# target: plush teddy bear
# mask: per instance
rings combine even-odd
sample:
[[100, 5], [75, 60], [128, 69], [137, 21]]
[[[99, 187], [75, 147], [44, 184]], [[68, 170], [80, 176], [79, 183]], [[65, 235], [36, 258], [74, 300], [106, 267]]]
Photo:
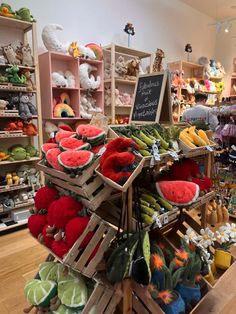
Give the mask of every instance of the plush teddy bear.
[[28, 119], [32, 118], [33, 115], [37, 115], [37, 110], [35, 106], [30, 102], [30, 95], [28, 94], [20, 94], [19, 112], [19, 116], [24, 120], [28, 120]]
[[24, 76], [26, 77], [26, 81], [25, 83], [27, 86], [27, 90], [31, 92], [36, 89], [36, 87], [31, 77], [31, 74], [29, 70], [25, 71], [24, 72]]
[[131, 80], [135, 80], [139, 74], [139, 70], [140, 60], [139, 58], [134, 58], [132, 59], [127, 61], [126, 63], [127, 71], [125, 76], [126, 78]]

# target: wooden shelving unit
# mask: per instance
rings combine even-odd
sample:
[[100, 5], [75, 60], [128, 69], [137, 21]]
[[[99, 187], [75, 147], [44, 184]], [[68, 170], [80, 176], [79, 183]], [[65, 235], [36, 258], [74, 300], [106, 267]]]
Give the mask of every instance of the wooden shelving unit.
[[[34, 66], [29, 67], [27, 66], [19, 65], [19, 70], [27, 70], [31, 72], [31, 75], [36, 87], [35, 91], [31, 92], [28, 92], [26, 87], [18, 85], [8, 84], [0, 84], [0, 98], [6, 99], [9, 93], [13, 94], [21, 92], [34, 94], [32, 100], [37, 109], [37, 115], [32, 117], [33, 123], [37, 125], [38, 135], [33, 137], [22, 134], [24, 133], [5, 132], [1, 131], [0, 136], [1, 148], [6, 149], [10, 148], [11, 146], [20, 144], [23, 146], [30, 144], [37, 148], [39, 151], [42, 143], [42, 130], [41, 105], [38, 54], [36, 23], [32, 23], [11, 18], [0, 16], [0, 43], [2, 47], [11, 43], [15, 46], [19, 45], [21, 42], [25, 44], [29, 43], [31, 47], [34, 60]], [[2, 217], [11, 220], [11, 212], [21, 209], [26, 209], [28, 210], [33, 207], [34, 203], [31, 198], [29, 201], [15, 206], [16, 207], [8, 211], [4, 211], [0, 213], [0, 232], [14, 229], [16, 227], [22, 226], [26, 224], [28, 219], [16, 223], [11, 222], [8, 226], [2, 226]], [[34, 157], [28, 160], [12, 161], [8, 160], [0, 161], [0, 175], [4, 178], [7, 172], [17, 172], [19, 168], [22, 164], [28, 164], [33, 166], [41, 159], [38, 157]], [[20, 118], [18, 111], [4, 110], [0, 110], [0, 130], [4, 130], [5, 124], [9, 121]], [[31, 187], [27, 183], [14, 186], [0, 186], [0, 193], [8, 195], [12, 192], [14, 195], [23, 190], [31, 190]], [[11, 64], [0, 64], [0, 72], [4, 73], [6, 69], [12, 66]]]
[[117, 88], [120, 92], [125, 93], [133, 94], [136, 82], [136, 80], [131, 80], [125, 79], [121, 76], [116, 76], [115, 68], [115, 64], [119, 56], [123, 56], [126, 62], [127, 61], [133, 58], [139, 58], [141, 61], [143, 67], [149, 66], [151, 70], [152, 59], [152, 55], [149, 53], [117, 45], [113, 43], [103, 47], [104, 57], [104, 64], [110, 63], [111, 77], [106, 79], [104, 82], [105, 90], [107, 86], [111, 88], [111, 105], [104, 107], [105, 114], [110, 117], [110, 120], [113, 125], [116, 121], [116, 116], [129, 116], [131, 106], [116, 106], [115, 97], [115, 89]]
[[[73, 123], [77, 121], [84, 120], [80, 114], [80, 98], [82, 94], [86, 94], [87, 90], [83, 89], [80, 85], [79, 68], [80, 64], [87, 63], [97, 67], [97, 71], [95, 72], [95, 76], [99, 75], [101, 79], [101, 83], [100, 88], [94, 91], [91, 91], [93, 98], [96, 99], [96, 106], [100, 108], [103, 112], [104, 103], [103, 80], [103, 61], [95, 60], [84, 59], [82, 58], [76, 59], [69, 55], [53, 52], [49, 52], [44, 53], [39, 56], [40, 71], [41, 85], [41, 89], [43, 112], [43, 120], [50, 120], [71, 122]], [[59, 96], [63, 92], [68, 94], [71, 102], [70, 106], [73, 110], [75, 114], [75, 117], [69, 117], [63, 118], [59, 117], [55, 117], [53, 112], [54, 106], [54, 99]], [[51, 73], [57, 71], [64, 71], [69, 70], [75, 77], [75, 88], [61, 87], [57, 87], [52, 84], [52, 78]]]

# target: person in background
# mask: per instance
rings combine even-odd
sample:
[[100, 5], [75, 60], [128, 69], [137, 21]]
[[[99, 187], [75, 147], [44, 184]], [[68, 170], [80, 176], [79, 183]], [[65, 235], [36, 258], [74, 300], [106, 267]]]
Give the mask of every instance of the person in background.
[[205, 105], [208, 98], [206, 94], [202, 93], [196, 93], [195, 96], [195, 106], [192, 107], [188, 109], [183, 112], [182, 121], [187, 122], [193, 125], [196, 121], [200, 121], [205, 122], [206, 125], [209, 125], [209, 128], [214, 132], [216, 128], [219, 123], [217, 116], [212, 113], [212, 109], [208, 107]]

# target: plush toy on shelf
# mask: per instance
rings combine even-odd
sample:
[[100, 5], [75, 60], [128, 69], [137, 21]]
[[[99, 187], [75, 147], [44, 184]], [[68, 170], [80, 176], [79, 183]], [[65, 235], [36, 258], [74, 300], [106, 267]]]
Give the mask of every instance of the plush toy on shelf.
[[68, 48], [68, 52], [72, 57], [76, 58], [76, 59], [80, 57], [80, 52], [79, 47], [77, 42], [71, 42]]
[[6, 69], [6, 75], [8, 79], [9, 82], [13, 84], [19, 84], [24, 85], [26, 82], [26, 78], [23, 74], [19, 75], [18, 73], [19, 71], [19, 67], [17, 65], [13, 65], [12, 67]]
[[25, 83], [27, 86], [27, 90], [30, 92], [34, 91], [36, 88], [36, 87], [31, 77], [31, 75], [30, 71], [27, 70], [23, 72], [26, 79]]
[[110, 79], [111, 77], [111, 60], [109, 60], [105, 59], [104, 64], [104, 77], [105, 81], [106, 79]]
[[163, 68], [162, 61], [164, 57], [165, 59], [165, 54], [163, 50], [158, 48], [157, 47], [156, 54], [153, 66], [153, 72], [159, 72], [163, 70]]
[[19, 101], [20, 101], [19, 106], [19, 116], [24, 120], [28, 120], [32, 118], [32, 116], [37, 115], [37, 110], [36, 108], [30, 100], [30, 94], [21, 93]]
[[81, 117], [87, 119], [91, 119], [92, 117], [92, 113], [97, 112], [102, 112], [102, 109], [97, 106], [96, 105], [96, 101], [91, 94], [81, 94], [80, 107], [80, 113]]
[[68, 69], [66, 72], [65, 70], [64, 77], [66, 78], [67, 82], [69, 88], [75, 88], [75, 77]]
[[68, 94], [66, 93], [61, 93], [59, 97], [55, 99], [54, 100], [54, 106], [53, 113], [54, 117], [75, 117], [75, 114], [73, 110], [70, 105], [70, 98]]
[[2, 16], [9, 17], [13, 17], [13, 18], [15, 17], [15, 13], [12, 9], [10, 5], [5, 3], [2, 3], [0, 6], [0, 15]]
[[24, 66], [33, 67], [34, 65], [34, 59], [32, 55], [31, 47], [27, 44], [20, 43], [20, 45], [16, 50], [17, 57], [20, 61], [21, 59], [21, 64]]
[[30, 10], [28, 8], [24, 7], [22, 8], [17, 11], [16, 12], [16, 16], [14, 16], [18, 19], [29, 22], [35, 22], [35, 20], [33, 16], [31, 14]]
[[116, 61], [115, 66], [115, 72], [117, 76], [125, 77], [124, 76], [126, 75], [127, 71], [127, 66], [125, 62], [125, 60], [123, 56], [119, 56]]
[[84, 63], [79, 66], [80, 80], [81, 87], [88, 90], [91, 89], [91, 90], [95, 90], [99, 88], [101, 84], [101, 79], [99, 74], [95, 80], [95, 76], [90, 72], [97, 71], [97, 68], [87, 63]]
[[52, 83], [54, 86], [63, 88], [64, 86], [64, 88], [68, 87], [68, 82], [64, 76], [63, 74], [59, 73], [59, 71], [57, 72], [53, 72], [52, 75]]
[[9, 45], [3, 46], [2, 49], [2, 53], [3, 55], [7, 61], [7, 63], [14, 65], [20, 65], [20, 61], [15, 50], [14, 49], [10, 43]]
[[85, 47], [88, 48], [90, 48], [94, 53], [96, 57], [96, 59], [100, 61], [103, 60], [103, 51], [102, 47], [94, 43], [89, 43], [88, 45], [87, 43]]
[[63, 29], [64, 28], [60, 25], [56, 24], [49, 24], [45, 26], [42, 31], [42, 39], [45, 46], [47, 50], [52, 51], [54, 51], [62, 53], [67, 53], [68, 49], [68, 45], [60, 42], [58, 38], [57, 39], [56, 31], [58, 30], [62, 31]]
[[125, 75], [125, 78], [131, 80], [136, 80], [137, 76], [139, 75], [139, 71], [140, 59], [138, 58], [134, 58], [132, 59], [127, 61], [126, 64], [127, 71]]
[[3, 99], [0, 99], [0, 110], [5, 110], [9, 104], [9, 102]]
[[93, 50], [89, 47], [81, 45], [79, 45], [79, 49], [81, 57], [87, 59], [95, 60], [96, 58], [96, 56]]
[[179, 70], [175, 70], [172, 74], [172, 79], [171, 84], [172, 86], [181, 88], [182, 87], [184, 82], [183, 79], [184, 72], [182, 70], [182, 74]]

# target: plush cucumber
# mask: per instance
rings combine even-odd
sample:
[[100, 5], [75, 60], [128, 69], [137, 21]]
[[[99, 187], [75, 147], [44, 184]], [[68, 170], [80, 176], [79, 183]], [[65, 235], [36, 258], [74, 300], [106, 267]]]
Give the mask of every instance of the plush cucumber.
[[141, 204], [146, 206], [149, 207], [150, 205], [150, 203], [149, 203], [143, 199], [141, 197], [140, 202]]
[[133, 135], [131, 137], [141, 149], [142, 150], [146, 150], [148, 148], [145, 142], [144, 142], [140, 139], [137, 137]]
[[157, 200], [159, 204], [167, 210], [169, 211], [172, 210], [173, 206], [167, 201], [162, 198], [163, 197], [157, 196]]
[[153, 209], [145, 205], [142, 205], [141, 203], [141, 210], [143, 213], [148, 215], [152, 217], [155, 212]]
[[142, 193], [141, 198], [143, 199], [152, 205], [153, 205], [156, 211], [159, 211], [161, 207], [160, 206], [157, 201], [157, 199], [151, 195], [144, 193]]
[[153, 219], [148, 215], [143, 213], [141, 213], [142, 221], [146, 224], [151, 225], [153, 223]]
[[160, 141], [161, 146], [165, 149], [168, 149], [169, 145], [161, 136], [156, 129], [154, 129], [154, 133], [157, 139], [161, 140]]
[[151, 154], [148, 150], [142, 149], [138, 151], [140, 152], [139, 153], [144, 157], [148, 157], [152, 155]]

